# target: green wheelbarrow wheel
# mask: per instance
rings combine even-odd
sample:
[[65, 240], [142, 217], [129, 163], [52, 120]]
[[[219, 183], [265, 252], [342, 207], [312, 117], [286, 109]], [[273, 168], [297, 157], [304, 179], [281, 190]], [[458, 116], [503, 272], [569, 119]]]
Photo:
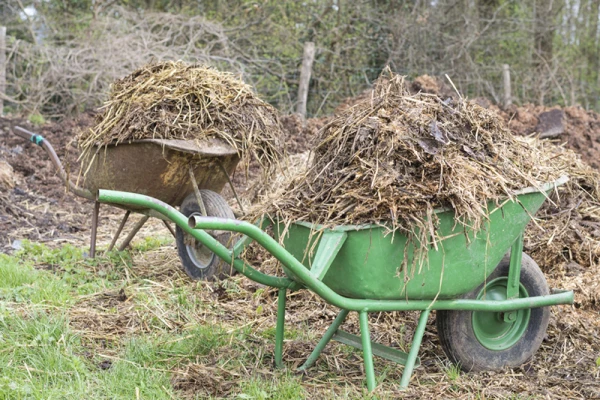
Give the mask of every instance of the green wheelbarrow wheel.
[[[542, 343], [549, 321], [550, 311], [548, 307], [525, 309], [513, 312], [508, 321], [504, 313], [479, 311], [437, 311], [437, 328], [441, 344], [449, 359], [466, 371], [474, 371], [495, 370], [507, 367], [518, 367], [531, 359]], [[510, 258], [507, 254], [484, 284], [462, 297], [468, 299], [505, 300]], [[527, 255], [523, 252], [520, 279], [519, 298], [549, 295], [549, 289], [544, 276], [538, 265]]]

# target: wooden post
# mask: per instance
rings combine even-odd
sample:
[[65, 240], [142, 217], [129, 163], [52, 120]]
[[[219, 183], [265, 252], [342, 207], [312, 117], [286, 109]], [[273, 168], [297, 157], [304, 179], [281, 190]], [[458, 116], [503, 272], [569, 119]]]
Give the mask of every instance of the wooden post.
[[306, 42], [304, 45], [304, 51], [302, 64], [300, 74], [298, 93], [298, 99], [296, 111], [299, 114], [304, 118], [306, 117], [306, 109], [309, 85], [315, 53], [315, 46], [314, 42]]
[[510, 69], [508, 64], [504, 64], [502, 65], [503, 75], [503, 80], [504, 94], [503, 103], [504, 107], [509, 107], [512, 103], [511, 86], [510, 73]]
[[5, 94], [6, 80], [6, 27], [2, 26], [0, 29], [0, 117], [4, 115], [3, 112], [3, 99]]

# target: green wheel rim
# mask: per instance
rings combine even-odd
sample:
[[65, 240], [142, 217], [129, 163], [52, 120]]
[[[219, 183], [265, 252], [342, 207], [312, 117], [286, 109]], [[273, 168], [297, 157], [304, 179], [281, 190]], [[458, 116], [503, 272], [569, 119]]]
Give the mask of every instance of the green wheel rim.
[[[478, 311], [472, 312], [472, 324], [475, 336], [482, 346], [490, 350], [499, 351], [505, 350], [511, 347], [518, 342], [525, 332], [529, 323], [531, 311], [529, 308], [512, 312], [513, 319], [509, 322], [505, 321], [505, 313], [499, 312], [486, 312]], [[501, 277], [488, 282], [486, 286], [482, 289], [477, 298], [491, 301], [506, 300], [507, 281], [507, 277]], [[519, 290], [519, 298], [529, 297], [527, 291], [521, 283]]]

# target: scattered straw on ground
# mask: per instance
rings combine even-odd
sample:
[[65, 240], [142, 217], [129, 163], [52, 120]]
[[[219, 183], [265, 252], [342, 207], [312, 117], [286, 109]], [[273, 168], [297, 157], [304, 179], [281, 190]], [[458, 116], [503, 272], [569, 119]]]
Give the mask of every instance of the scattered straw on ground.
[[150, 138], [163, 139], [201, 140], [208, 138], [217, 138], [226, 142], [237, 150], [246, 161], [253, 159], [259, 162], [263, 169], [268, 169], [279, 160], [281, 153], [281, 127], [277, 112], [273, 107], [259, 99], [253, 92], [251, 87], [229, 73], [219, 71], [208, 66], [188, 64], [180, 61], [154, 63], [142, 67], [123, 79], [114, 82], [107, 102], [98, 118], [98, 124], [92, 129], [84, 131], [79, 138], [80, 147], [85, 151], [91, 151], [92, 147]]
[[[435, 312], [429, 319], [420, 352], [421, 364], [416, 370], [407, 389], [399, 389], [399, 383], [403, 367], [379, 358], [375, 358], [375, 372], [379, 379], [375, 394], [378, 398], [446, 398], [469, 399], [476, 397], [502, 399], [518, 394], [535, 398], [594, 398], [600, 394], [600, 370], [595, 363], [600, 348], [598, 344], [600, 325], [595, 313], [567, 306], [553, 307], [547, 337], [531, 363], [519, 368], [477, 373], [458, 372], [445, 357], [438, 339], [435, 323]], [[301, 374], [295, 370], [304, 362], [339, 311], [334, 307], [326, 304], [311, 291], [299, 291], [288, 295], [286, 318], [286, 332], [301, 332], [299, 337], [286, 339], [284, 343], [284, 371], [279, 371], [273, 367], [274, 338], [255, 334], [242, 343], [232, 342], [207, 356], [182, 365], [174, 370], [172, 384], [187, 398], [196, 398], [198, 394], [220, 398], [233, 397], [247, 379], [260, 377], [280, 382], [286, 379], [285, 372], [301, 379], [307, 398], [339, 398], [366, 395], [362, 353], [333, 341], [327, 345], [314, 366]], [[201, 316], [203, 323], [229, 323], [235, 330], [251, 326], [258, 331], [275, 326], [277, 305], [275, 290], [267, 290], [258, 296], [256, 284], [244, 278], [234, 277], [223, 283], [201, 283], [202, 289], [197, 291], [203, 302], [215, 306]], [[408, 351], [418, 317], [416, 312], [391, 312], [387, 313], [374, 313], [369, 316], [373, 341]], [[263, 272], [275, 273], [276, 263], [267, 253], [255, 254], [256, 262], [263, 262]], [[341, 328], [347, 332], [359, 333], [357, 313], [351, 313]], [[241, 350], [232, 350], [236, 344], [245, 346], [247, 357], [244, 364], [238, 363]], [[260, 304], [262, 313], [255, 312]], [[229, 360], [224, 368], [222, 360]]]
[[127, 295], [123, 292], [107, 292], [82, 301], [69, 310], [70, 323], [74, 330], [84, 336], [87, 341], [96, 342], [118, 342], [122, 335], [147, 332], [148, 328], [144, 326], [142, 318], [136, 313], [135, 306], [133, 302], [128, 301]]

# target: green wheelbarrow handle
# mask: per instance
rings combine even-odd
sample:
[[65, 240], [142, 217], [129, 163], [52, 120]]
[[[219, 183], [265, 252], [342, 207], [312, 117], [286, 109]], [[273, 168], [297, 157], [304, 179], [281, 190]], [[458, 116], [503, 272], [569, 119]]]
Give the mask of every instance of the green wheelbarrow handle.
[[[232, 264], [235, 269], [250, 279], [262, 284], [278, 288], [293, 288], [298, 284], [289, 278], [277, 277], [261, 273], [237, 257], [244, 246], [254, 239], [279, 261], [292, 271], [299, 282], [331, 304], [343, 309], [361, 312], [424, 310], [453, 310], [505, 312], [515, 310], [573, 303], [574, 296], [572, 291], [557, 291], [550, 295], [502, 300], [476, 300], [466, 299], [444, 300], [380, 300], [347, 298], [335, 292], [315, 276], [299, 261], [274, 239], [257, 226], [244, 221], [211, 217], [195, 217], [190, 220], [171, 206], [149, 196], [131, 193], [106, 190], [99, 190], [98, 201], [105, 203], [139, 206], [157, 211], [175, 223], [182, 229], [193, 236], [226, 262]], [[222, 230], [242, 233], [252, 240], [243, 239], [234, 246], [234, 252], [228, 249], [203, 230]], [[196, 226], [190, 226], [190, 222]]]

